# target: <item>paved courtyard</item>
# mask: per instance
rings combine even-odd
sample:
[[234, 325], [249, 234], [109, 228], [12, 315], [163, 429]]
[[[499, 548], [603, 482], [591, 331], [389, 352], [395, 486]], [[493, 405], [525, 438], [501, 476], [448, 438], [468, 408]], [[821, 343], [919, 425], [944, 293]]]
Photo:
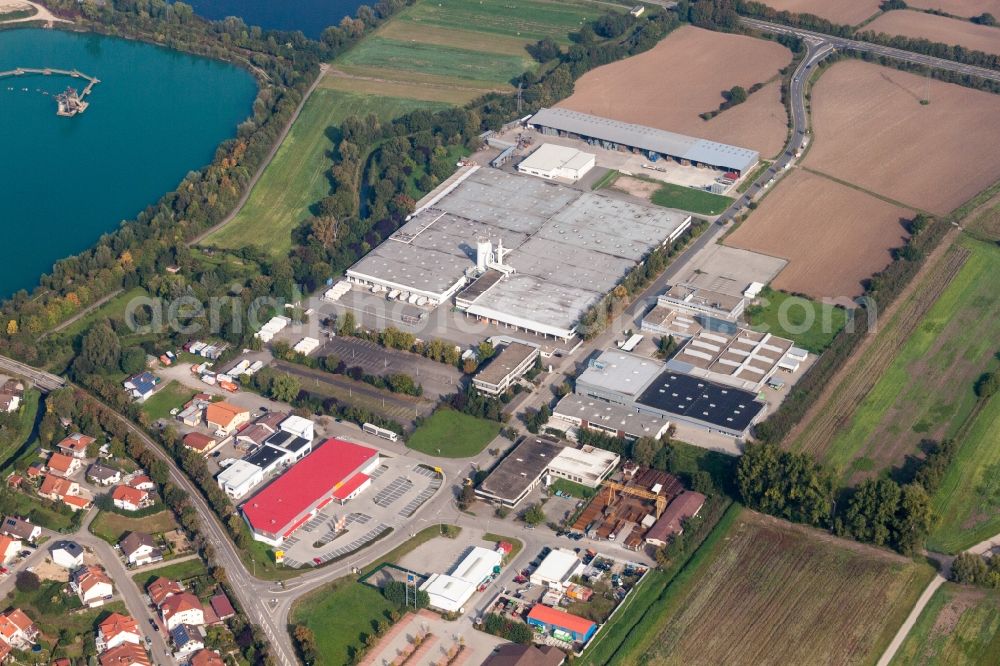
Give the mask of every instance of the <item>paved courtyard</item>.
[[327, 505], [284, 542], [285, 564], [292, 567], [312, 566], [343, 558], [384, 536], [388, 531], [404, 529], [411, 521], [414, 515], [441, 487], [441, 481], [436, 472], [405, 457], [388, 457], [383, 454], [380, 465], [371, 475], [373, 484], [360, 495], [342, 505], [335, 501]]

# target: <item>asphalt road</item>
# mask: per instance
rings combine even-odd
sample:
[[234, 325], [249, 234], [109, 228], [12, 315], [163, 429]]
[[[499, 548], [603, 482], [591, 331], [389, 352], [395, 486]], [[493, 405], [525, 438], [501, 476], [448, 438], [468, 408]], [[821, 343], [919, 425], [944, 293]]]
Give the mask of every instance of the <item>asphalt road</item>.
[[830, 45], [838, 49], [872, 53], [934, 68], [961, 73], [1000, 82], [1000, 71], [967, 65], [953, 61], [894, 48], [830, 35], [750, 18], [740, 18], [743, 24], [758, 30], [779, 34], [788, 34]]

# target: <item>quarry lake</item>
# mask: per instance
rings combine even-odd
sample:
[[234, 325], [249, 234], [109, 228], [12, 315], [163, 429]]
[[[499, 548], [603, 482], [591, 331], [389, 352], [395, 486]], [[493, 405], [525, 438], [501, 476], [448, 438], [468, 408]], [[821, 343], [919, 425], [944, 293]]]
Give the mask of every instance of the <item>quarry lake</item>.
[[199, 15], [212, 20], [224, 19], [228, 16], [239, 16], [248, 25], [274, 30], [301, 30], [307, 37], [318, 39], [325, 28], [339, 23], [344, 16], [353, 15], [363, 0], [188, 0], [188, 2]]
[[0, 230], [0, 297], [22, 288], [31, 289], [56, 260], [83, 250], [177, 186], [186, 173], [209, 164], [220, 141], [235, 136], [238, 124], [250, 115], [257, 87], [251, 74], [235, 66], [125, 39], [42, 29], [17, 29], [0, 32], [0, 72], [21, 68], [76, 70], [100, 80], [84, 100], [90, 104], [84, 113], [71, 117], [58, 117], [56, 95], [70, 86], [82, 91], [88, 81], [67, 76], [20, 75], [0, 78]]

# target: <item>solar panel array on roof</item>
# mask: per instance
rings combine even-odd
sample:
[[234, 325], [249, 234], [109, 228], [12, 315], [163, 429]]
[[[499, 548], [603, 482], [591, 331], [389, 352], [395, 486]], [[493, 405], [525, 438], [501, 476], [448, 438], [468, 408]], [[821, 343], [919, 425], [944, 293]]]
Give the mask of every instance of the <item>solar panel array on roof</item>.
[[713, 166], [744, 172], [753, 167], [759, 160], [759, 153], [752, 150], [639, 125], [624, 122], [561, 108], [545, 108], [537, 112], [530, 120], [529, 124], [641, 149]]
[[763, 403], [757, 401], [755, 393], [721, 385], [696, 377], [667, 370], [663, 373], [646, 388], [636, 402], [660, 411], [700, 421], [733, 431], [745, 431], [764, 407]]

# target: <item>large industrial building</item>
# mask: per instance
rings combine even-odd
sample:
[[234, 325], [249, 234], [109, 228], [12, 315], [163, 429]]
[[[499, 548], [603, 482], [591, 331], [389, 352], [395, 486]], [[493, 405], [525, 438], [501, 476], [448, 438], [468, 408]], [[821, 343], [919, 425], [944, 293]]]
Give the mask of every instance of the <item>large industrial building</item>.
[[545, 438], [526, 437], [500, 462], [480, 484], [475, 493], [484, 500], [495, 502], [512, 508], [518, 505], [542, 480], [545, 475], [566, 479], [596, 489], [614, 470], [621, 459], [617, 454], [590, 446], [576, 449]]
[[759, 162], [759, 153], [752, 150], [639, 125], [619, 121], [561, 108], [547, 108], [539, 110], [527, 123], [544, 134], [576, 138], [610, 150], [625, 150], [642, 152], [651, 159], [666, 158], [694, 166], [703, 166], [743, 174], [748, 172]]
[[601, 194], [586, 192], [548, 181], [498, 170], [473, 167], [412, 215], [407, 223], [347, 271], [348, 280], [387, 291], [391, 298], [438, 306], [454, 297], [456, 305], [470, 316], [515, 329], [564, 340], [575, 337], [578, 322], [587, 309], [614, 288], [651, 250], [677, 239], [691, 224], [690, 216]]
[[640, 413], [634, 409], [577, 394], [570, 394], [563, 397], [553, 410], [554, 422], [550, 422], [550, 426], [562, 422], [573, 428], [594, 430], [615, 437], [633, 440], [643, 437], [658, 439], [666, 433], [670, 425], [668, 420], [657, 415]]
[[[708, 375], [715, 366], [704, 358], [696, 357], [705, 370], [683, 361], [665, 363], [610, 349], [590, 361], [587, 369], [576, 380], [576, 393], [585, 398], [594, 398], [636, 413], [669, 421], [686, 423], [740, 438], [745, 437], [749, 427], [763, 416], [765, 404], [757, 399], [756, 393], [686, 373], [700, 371]], [[717, 356], [726, 360], [722, 365], [727, 373], [738, 367], [741, 372], [732, 383], [738, 383], [754, 364], [772, 360], [767, 349], [770, 337], [753, 346], [738, 366], [729, 366], [730, 357], [717, 350]], [[726, 349], [734, 356], [748, 350], [738, 345]], [[771, 374], [777, 366], [776, 362], [770, 369]], [[715, 376], [724, 376], [719, 371]]]
[[448, 574], [433, 574], [420, 586], [420, 590], [427, 592], [431, 606], [440, 610], [451, 613], [461, 611], [480, 585], [500, 569], [502, 558], [501, 551], [475, 546]]
[[345, 486], [360, 488], [367, 487], [367, 476], [378, 467], [380, 459], [378, 450], [338, 439], [329, 439], [242, 505], [242, 512], [253, 533], [255, 539], [273, 546], [280, 546], [283, 541], [331, 501], [345, 499], [338, 496], [338, 491]]
[[592, 169], [596, 163], [596, 156], [592, 153], [585, 153], [574, 148], [547, 143], [540, 146], [518, 164], [517, 168], [519, 172], [547, 179], [562, 179], [575, 182]]

